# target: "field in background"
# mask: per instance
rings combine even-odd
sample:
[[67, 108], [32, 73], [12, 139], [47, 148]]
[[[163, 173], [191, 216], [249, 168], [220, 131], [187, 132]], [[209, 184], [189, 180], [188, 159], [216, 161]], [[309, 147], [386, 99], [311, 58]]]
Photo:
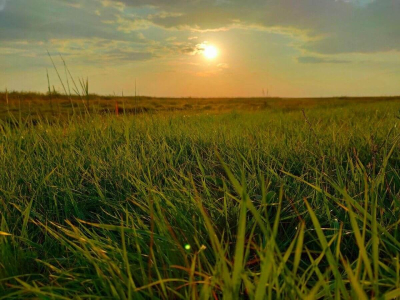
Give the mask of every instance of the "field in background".
[[18, 118], [20, 116], [25, 117], [29, 116], [34, 119], [62, 118], [73, 115], [82, 116], [88, 113], [97, 114], [130, 114], [182, 112], [186, 114], [217, 113], [223, 113], [233, 111], [246, 111], [275, 110], [288, 111], [314, 107], [325, 108], [346, 106], [352, 104], [361, 104], [400, 102], [400, 97], [380, 97], [349, 98], [345, 97], [339, 98], [301, 98], [297, 99], [271, 98], [160, 98], [142, 97], [144, 96], [133, 97], [103, 96], [94, 95], [82, 96], [65, 96], [57, 93], [53, 94], [23, 93], [14, 92], [8, 93], [2, 92], [0, 96], [0, 118], [5, 118], [11, 115]]
[[[315, 299], [400, 299], [400, 199], [399, 98], [381, 99], [138, 99], [91, 96], [87, 99], [72, 98], [75, 114], [67, 97], [52, 97], [51, 108], [48, 96], [16, 94], [0, 95], [0, 299]], [[115, 112], [115, 101], [124, 111]], [[86, 110], [83, 100], [90, 102]]]

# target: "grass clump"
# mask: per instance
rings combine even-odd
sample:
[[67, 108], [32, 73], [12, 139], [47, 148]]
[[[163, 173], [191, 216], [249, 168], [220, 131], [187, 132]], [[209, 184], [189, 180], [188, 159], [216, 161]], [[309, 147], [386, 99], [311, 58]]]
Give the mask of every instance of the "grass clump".
[[58, 122], [17, 125], [2, 121], [0, 128], [0, 246], [0, 299], [244, 299], [396, 299], [400, 297], [399, 230], [399, 132], [395, 115], [398, 103], [389, 101], [380, 103], [350, 104], [334, 109], [316, 105], [306, 110], [306, 121], [301, 110], [271, 110], [251, 113], [242, 112], [214, 115], [161, 115], [121, 116], [93, 115], [81, 120], [70, 119]]

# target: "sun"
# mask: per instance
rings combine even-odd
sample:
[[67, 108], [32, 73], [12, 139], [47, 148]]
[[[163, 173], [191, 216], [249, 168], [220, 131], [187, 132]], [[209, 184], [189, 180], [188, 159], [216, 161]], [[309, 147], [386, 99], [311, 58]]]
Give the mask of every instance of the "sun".
[[207, 59], [214, 59], [218, 56], [219, 52], [217, 48], [215, 46], [211, 45], [206, 45], [204, 49], [203, 54]]

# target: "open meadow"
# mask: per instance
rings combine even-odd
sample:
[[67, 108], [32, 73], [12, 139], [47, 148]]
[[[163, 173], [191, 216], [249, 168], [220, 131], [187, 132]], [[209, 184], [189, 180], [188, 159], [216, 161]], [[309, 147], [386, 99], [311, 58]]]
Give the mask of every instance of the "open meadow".
[[15, 93], [0, 95], [0, 299], [326, 299], [400, 299], [400, 199], [399, 98], [287, 99], [186, 99], [120, 98], [91, 96], [86, 99]]

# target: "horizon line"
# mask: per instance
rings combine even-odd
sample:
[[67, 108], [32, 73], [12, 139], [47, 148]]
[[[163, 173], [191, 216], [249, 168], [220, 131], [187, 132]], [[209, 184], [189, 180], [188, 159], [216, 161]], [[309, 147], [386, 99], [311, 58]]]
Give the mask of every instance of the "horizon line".
[[[377, 98], [400, 98], [400, 94], [398, 95], [384, 95], [374, 96], [370, 95], [358, 96], [338, 95], [326, 96], [263, 96], [160, 96], [138, 95], [127, 95], [107, 94], [89, 93], [89, 96], [96, 97], [104, 97], [127, 98], [141, 98], [164, 99], [336, 99], [340, 98], [357, 99], [362, 98], [366, 99]], [[19, 94], [45, 96], [49, 96], [48, 92], [30, 91], [18, 91], [14, 90], [10, 91], [6, 90], [0, 92], [0, 94]], [[82, 97], [82, 95], [72, 94], [69, 95], [58, 92], [51, 94], [58, 97]]]

